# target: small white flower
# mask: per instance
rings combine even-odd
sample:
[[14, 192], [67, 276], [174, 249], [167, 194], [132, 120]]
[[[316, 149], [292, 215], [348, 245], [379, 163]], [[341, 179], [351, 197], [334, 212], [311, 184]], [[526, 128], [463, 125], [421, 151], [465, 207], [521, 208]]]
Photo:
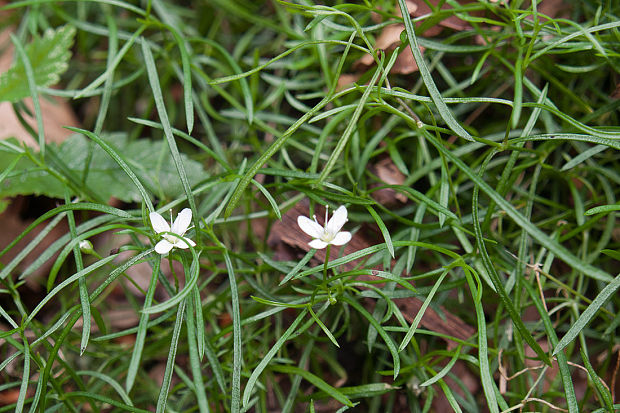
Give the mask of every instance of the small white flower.
[[157, 243], [155, 247], [155, 251], [160, 254], [165, 254], [174, 248], [186, 249], [191, 245], [192, 247], [197, 244], [190, 239], [183, 236], [189, 227], [192, 217], [192, 212], [190, 208], [185, 208], [180, 212], [172, 225], [170, 226], [161, 215], [155, 212], [151, 212], [149, 216], [152, 226], [156, 233], [162, 233], [162, 240]]
[[311, 248], [320, 249], [325, 248], [328, 244], [340, 246], [345, 244], [351, 240], [351, 233], [347, 231], [340, 231], [345, 223], [348, 221], [347, 216], [347, 210], [345, 206], [340, 206], [333, 214], [331, 220], [328, 220], [328, 209], [326, 206], [325, 219], [325, 223], [323, 227], [318, 223], [314, 215], [312, 220], [304, 216], [299, 216], [297, 220], [299, 227], [307, 234], [314, 238], [309, 244]]

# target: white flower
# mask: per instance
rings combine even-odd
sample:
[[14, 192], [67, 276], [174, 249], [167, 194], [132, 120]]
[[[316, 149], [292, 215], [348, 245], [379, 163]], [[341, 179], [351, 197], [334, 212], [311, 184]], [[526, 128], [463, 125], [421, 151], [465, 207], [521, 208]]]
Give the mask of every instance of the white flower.
[[192, 217], [192, 211], [188, 208], [184, 208], [178, 215], [171, 227], [161, 215], [155, 212], [151, 212], [149, 216], [152, 226], [156, 233], [162, 233], [162, 240], [157, 243], [155, 247], [155, 251], [160, 254], [165, 254], [174, 248], [186, 249], [190, 246], [195, 246], [196, 244], [191, 239], [184, 237], [184, 235], [190, 225]]
[[309, 244], [311, 248], [320, 249], [324, 248], [329, 244], [338, 246], [343, 245], [351, 240], [351, 233], [347, 231], [340, 231], [345, 223], [348, 221], [347, 216], [347, 210], [345, 206], [340, 206], [333, 214], [331, 220], [328, 220], [328, 208], [326, 207], [326, 214], [324, 227], [319, 224], [314, 215], [312, 220], [304, 216], [299, 216], [297, 220], [299, 227], [307, 234], [314, 238]]

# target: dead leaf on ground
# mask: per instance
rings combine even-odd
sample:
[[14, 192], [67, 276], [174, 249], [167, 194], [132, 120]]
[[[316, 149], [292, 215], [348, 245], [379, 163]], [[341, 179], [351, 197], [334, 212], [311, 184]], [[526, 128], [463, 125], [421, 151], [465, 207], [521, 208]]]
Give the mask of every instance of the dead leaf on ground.
[[[370, 167], [371, 172], [375, 174], [382, 181], [386, 184], [393, 185], [402, 185], [405, 181], [405, 175], [401, 172], [390, 158], [386, 157]], [[405, 195], [390, 188], [383, 188], [371, 193], [374, 199], [381, 204], [388, 207], [398, 205], [398, 203], [407, 203], [407, 198]]]
[[[400, 36], [404, 29], [404, 24], [396, 23], [383, 28], [376, 40], [374, 46], [376, 50], [392, 50], [401, 44]], [[410, 74], [416, 72], [418, 67], [413, 55], [410, 44], [399, 54], [389, 73], [398, 74]], [[466, 30], [472, 27], [467, 22], [455, 16], [449, 16], [425, 31], [423, 35], [427, 37], [432, 37], [438, 35], [444, 28], [448, 28], [459, 31]], [[406, 5], [411, 17], [419, 17], [431, 13], [431, 10], [423, 0], [406, 0]], [[367, 68], [375, 63], [373, 56], [367, 53], [353, 65], [359, 67]], [[344, 85], [352, 83], [356, 80], [346, 76], [352, 75], [343, 75], [339, 81], [339, 85]], [[400, 8], [396, 6], [395, 14], [402, 18]], [[420, 46], [420, 50], [423, 54], [425, 48]], [[424, 21], [415, 23], [418, 27]], [[438, 4], [437, 0], [435, 0], [431, 3]], [[449, 8], [446, 4], [442, 8]]]

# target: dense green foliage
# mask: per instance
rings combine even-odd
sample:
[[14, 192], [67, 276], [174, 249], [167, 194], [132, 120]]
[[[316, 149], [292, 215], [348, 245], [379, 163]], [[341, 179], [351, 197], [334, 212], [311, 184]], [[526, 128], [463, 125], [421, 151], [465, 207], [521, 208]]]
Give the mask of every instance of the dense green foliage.
[[[277, 1], [66, 1], [27, 0], [4, 5], [3, 27], [14, 25], [15, 65], [0, 77], [0, 100], [11, 101], [16, 112], [43, 121], [38, 104], [30, 114], [22, 98], [68, 97], [83, 125], [62, 145], [46, 144], [44, 131], [31, 131], [40, 146], [35, 151], [12, 139], [0, 141], [0, 197], [40, 195], [57, 198], [58, 207], [43, 213], [0, 253], [0, 393], [18, 389], [19, 396], [0, 411], [316, 411], [433, 411], [448, 406], [455, 411], [614, 411], [612, 383], [618, 383], [620, 296], [618, 210], [620, 137], [617, 83], [620, 79], [620, 8], [612, 1], [580, 1], [555, 10], [521, 1], [429, 1], [430, 14], [404, 13], [406, 0], [345, 2]], [[308, 199], [311, 212], [347, 205], [353, 239], [346, 251], [331, 245], [332, 260], [305, 245], [308, 240], [286, 212], [303, 209]], [[184, 208], [193, 210], [192, 225], [185, 236], [196, 242], [195, 248], [173, 250], [166, 260], [152, 249], [162, 236], [153, 230], [149, 215], [156, 211], [168, 220]], [[420, 318], [432, 310], [441, 321], [456, 316], [473, 334], [467, 339]], [[392, 47], [375, 51], [375, 42], [391, 24], [402, 24]], [[418, 64], [409, 74], [394, 69], [398, 55]], [[46, 235], [56, 237], [41, 256], [31, 253]], [[112, 319], [121, 309], [129, 324]], [[369, 53], [374, 61], [368, 66], [358, 61]], [[35, 229], [37, 238], [17, 244]], [[82, 243], [92, 239], [95, 251]]]

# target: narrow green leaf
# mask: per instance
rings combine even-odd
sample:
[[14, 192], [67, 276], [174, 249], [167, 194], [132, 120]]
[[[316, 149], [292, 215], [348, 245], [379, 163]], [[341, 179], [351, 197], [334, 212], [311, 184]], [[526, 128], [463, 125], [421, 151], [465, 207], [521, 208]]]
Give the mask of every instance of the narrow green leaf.
[[444, 101], [434, 82], [429, 70], [419, 48], [415, 33], [415, 29], [410, 17], [408, 9], [405, 0], [398, 0], [407, 35], [413, 55], [421, 76], [433, 102], [434, 103], [442, 118], [455, 134], [467, 140], [473, 141], [471, 135], [458, 123]]
[[620, 274], [605, 286], [592, 302], [579, 317], [575, 323], [573, 324], [554, 349], [552, 354], [556, 355], [566, 347], [582, 330], [589, 323], [599, 310], [607, 301], [620, 287]]
[[90, 376], [95, 377], [105, 382], [111, 386], [119, 395], [125, 404], [129, 406], [133, 406], [133, 403], [131, 399], [118, 382], [111, 377], [107, 375], [100, 372], [87, 370], [83, 370], [76, 372], [79, 375], [86, 375]]
[[411, 325], [399, 347], [398, 351], [400, 352], [404, 350], [407, 346], [415, 333], [416, 329], [431, 301], [441, 284], [443, 280], [448, 274], [447, 268], [441, 275], [435, 283], [423, 303], [411, 324]]
[[[91, 328], [91, 316], [89, 296], [85, 278], [81, 277], [78, 281], [79, 294], [82, 312], [83, 325], [82, 328], [82, 334], [80, 346], [80, 355], [82, 355], [86, 349], [89, 340]], [[70, 234], [72, 239], [76, 239], [77, 237], [75, 218], [72, 210], [68, 210], [66, 215], [69, 226]], [[77, 271], [82, 271], [84, 267], [81, 253], [79, 243], [76, 243], [73, 248], [75, 262]], [[69, 204], [71, 203], [69, 195], [67, 190], [65, 194], [65, 204]]]
[[583, 348], [580, 348], [580, 353], [583, 361], [591, 381], [594, 385], [597, 390], [600, 397], [599, 400], [602, 398], [608, 412], [613, 412], [613, 403], [612, 396], [608, 388], [603, 385], [602, 379], [598, 376], [593, 367], [588, 357]]
[[303, 310], [297, 317], [285, 332], [280, 336], [276, 342], [263, 357], [250, 376], [246, 384], [243, 394], [243, 406], [248, 406], [249, 401], [253, 390], [259, 377], [272, 359], [292, 334], [296, 332], [297, 327], [306, 315], [307, 310]]
[[275, 200], [267, 190], [264, 186], [254, 179], [252, 179], [252, 183], [261, 191], [268, 201], [272, 208], [276, 216], [280, 221], [281, 219], [281, 214], [279, 210], [277, 202]]
[[[230, 288], [231, 300], [233, 331], [233, 367], [231, 397], [231, 412], [236, 413], [240, 412], [241, 406], [241, 386], [240, 382], [241, 378], [242, 350], [242, 339], [241, 320], [239, 300], [239, 294], [234, 269], [227, 250], [223, 250], [223, 254], [228, 275]], [[246, 403], [244, 392], [244, 406]]]
[[605, 213], [617, 211], [620, 211], [620, 204], [614, 204], [612, 205], [605, 205], [592, 208], [586, 211], [585, 212], [584, 214], [588, 216], [593, 215], [600, 213]]
[[98, 144], [102, 149], [106, 151], [129, 177], [140, 192], [143, 201], [146, 205], [150, 213], [155, 211], [150, 198], [143, 185], [136, 175], [128, 165], [121, 155], [114, 150], [110, 145], [98, 136], [91, 132], [86, 130], [72, 127], [66, 127], [70, 130], [84, 135]]
[[348, 406], [353, 407], [351, 400], [335, 388], [327, 383], [319, 377], [313, 374], [308, 371], [295, 366], [281, 365], [274, 365], [270, 368], [274, 371], [286, 374], [300, 375], [309, 382], [332, 397], [339, 402]]
[[380, 63], [370, 81], [369, 85], [363, 93], [354, 111], [348, 124], [323, 169], [317, 181], [318, 185], [324, 182], [327, 177], [331, 172], [348, 142], [351, 136], [358, 126], [358, 121], [365, 106], [365, 104], [373, 90], [379, 76], [382, 72], [382, 62]]
[[[130, 393], [133, 387], [135, 379], [139, 369], [141, 357], [145, 342], [149, 319], [149, 314], [145, 312], [141, 312], [140, 318], [136, 335], [136, 339], [134, 344], [125, 382], [125, 389], [127, 393]], [[143, 308], [149, 308], [151, 305], [157, 285], [157, 280], [159, 275], [160, 259], [155, 259], [152, 269], [152, 274], [148, 289], [144, 301]]]
[[171, 381], [178, 344], [180, 334], [183, 323], [185, 307], [186, 307], [186, 298], [180, 302], [178, 307], [168, 355], [165, 369], [159, 395], [158, 397], [156, 411], [158, 413], [164, 413], [166, 409], [167, 400]]
[[608, 282], [613, 279], [609, 274], [602, 270], [584, 262], [578, 258], [564, 246], [551, 238], [528, 220], [509, 202], [498, 194], [495, 190], [457, 156], [446, 148], [432, 135], [422, 128], [421, 131], [427, 140], [431, 143], [466, 175], [484, 192], [504, 210], [514, 221], [534, 238], [538, 242], [546, 247], [570, 266], [597, 280]]
[[[192, 216], [195, 228], [200, 228], [200, 219], [186, 171], [175, 140], [164, 103], [156, 67], [150, 47], [147, 42], [142, 40], [142, 51], [145, 61], [149, 81], [155, 102], [157, 110], [170, 151], [172, 157], [185, 192], [189, 206], [193, 213]], [[201, 232], [197, 232], [198, 237]]]
[[385, 343], [393, 359], [394, 371], [393, 376], [395, 380], [398, 375], [400, 370], [400, 360], [397, 349], [393, 341], [386, 331], [372, 315], [355, 300], [347, 296], [341, 296], [340, 299], [350, 305], [373, 325]]
[[[505, 307], [513, 323], [519, 332], [528, 344], [546, 365], [551, 365], [551, 360], [532, 336], [530, 332], [523, 322], [521, 317], [514, 304], [506, 291], [503, 283], [496, 271], [495, 267], [488, 254], [484, 241], [478, 213], [479, 209], [478, 196], [480, 187], [476, 186], [473, 191], [472, 212], [473, 223], [479, 254], [496, 291]], [[481, 177], [491, 156], [487, 156], [478, 176], [479, 181], [483, 181]]]
[[16, 404], [15, 411], [17, 413], [22, 413], [24, 405], [27, 395], [28, 386], [30, 377], [30, 346], [22, 331], [20, 334], [24, 344], [23, 348], [24, 360], [23, 369], [21, 373], [22, 375], [22, 379], [20, 387], [19, 394]]
[[279, 286], [284, 284], [297, 275], [300, 269], [305, 266], [315, 254], [316, 250], [311, 248], [306, 254], [295, 266], [282, 280], [279, 284]]
[[[195, 301], [196, 295], [187, 296], [191, 303], [190, 308], [186, 313], [186, 327], [188, 348], [189, 362], [192, 373], [193, 381], [193, 390], [196, 395], [196, 399], [199, 411], [202, 413], [209, 413], [209, 405], [205, 391], [205, 387], [202, 376], [201, 364], [197, 346], [197, 341], [198, 335], [196, 329], [197, 328], [194, 317], [195, 311], [191, 308], [193, 307], [197, 309], [200, 303]], [[198, 291], [195, 287], [192, 291]]]
[[[38, 142], [41, 157], [45, 157], [45, 152], [46, 144], [43, 120], [39, 98], [39, 94], [37, 90], [37, 82], [31, 61], [21, 43], [17, 37], [10, 33], [10, 37], [19, 58], [22, 63], [26, 78], [28, 87], [28, 91], [27, 96], [31, 96], [33, 104], [37, 126]], [[3, 95], [0, 91], [0, 96], [4, 96]], [[2, 99], [7, 99], [6, 97]]]
[[[463, 267], [474, 305], [478, 330], [478, 359], [481, 382], [487, 405], [491, 413], [499, 413], [497, 397], [495, 393], [495, 388], [489, 364], [488, 357], [487, 329], [482, 301], [482, 288], [480, 285], [480, 281], [475, 273], [467, 267]], [[475, 275], [477, 283], [474, 282]]]
[[420, 387], [424, 387], [429, 386], [433, 384], [443, 378], [452, 368], [458, 359], [460, 355], [463, 344], [459, 344], [455, 350], [453, 355], [449, 362], [435, 375], [429, 379], [420, 384]]
[[395, 256], [394, 247], [392, 243], [391, 237], [388, 230], [380, 216], [376, 212], [372, 207], [366, 205], [366, 208], [377, 224], [383, 236], [388, 250], [393, 259]]
[[339, 348], [340, 346], [337, 341], [336, 339], [331, 332], [320, 319], [314, 312], [311, 307], [308, 307], [310, 314], [315, 321], [334, 345]]
[[197, 283], [200, 271], [199, 260], [199, 254], [196, 253], [193, 247], [189, 247], [189, 250], [192, 254], [193, 258], [191, 266], [189, 270], [189, 277], [186, 282], [181, 291], [166, 301], [143, 309], [141, 313], [148, 314], [152, 314], [160, 312], [163, 312], [176, 305], [183, 300], [190, 294]]

